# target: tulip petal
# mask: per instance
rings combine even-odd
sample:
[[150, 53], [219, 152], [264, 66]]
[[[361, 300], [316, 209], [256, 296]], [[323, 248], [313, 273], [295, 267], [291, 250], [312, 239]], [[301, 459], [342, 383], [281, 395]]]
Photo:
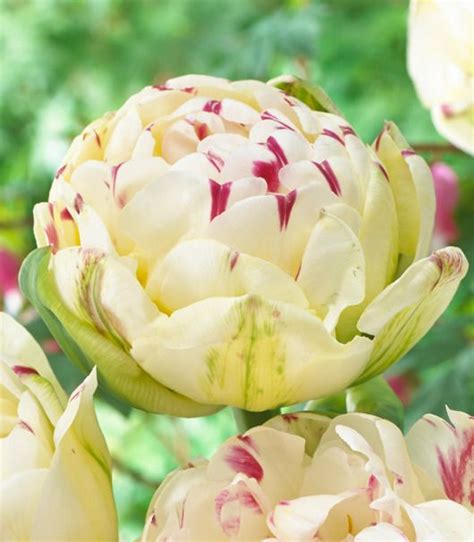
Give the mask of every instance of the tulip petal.
[[438, 132], [460, 149], [474, 157], [474, 101], [472, 98], [472, 87], [466, 101], [454, 104], [447, 108], [444, 104], [432, 108], [432, 120]]
[[298, 495], [303, 474], [304, 456], [304, 441], [301, 437], [287, 433], [280, 432], [268, 427], [255, 427], [244, 434], [228, 439], [218, 450], [211, 459], [207, 467], [207, 477], [211, 480], [219, 481], [232, 479], [237, 474], [242, 474], [249, 478], [253, 478], [259, 485], [267, 500], [265, 504], [271, 507], [284, 498], [292, 498]]
[[81, 539], [103, 541], [117, 539], [117, 522], [111, 482], [111, 463], [104, 438], [97, 423], [92, 398], [97, 385], [96, 375], [94, 370], [71, 397], [65, 412], [59, 420], [55, 430], [55, 452], [44, 484], [41, 498], [32, 525], [32, 539], [66, 540], [71, 539]]
[[[20, 276], [22, 290], [39, 312], [65, 353], [86, 372], [96, 364], [110, 389], [138, 408], [154, 412], [160, 412], [184, 416], [204, 415], [217, 410], [217, 408], [198, 404], [168, 389], [145, 373], [127, 351], [120, 345], [105, 338], [88, 322], [78, 317], [69, 310], [56, 288], [54, 276], [48, 268], [50, 258], [49, 249], [37, 249], [24, 262]], [[129, 293], [138, 287], [133, 282], [124, 288]], [[128, 301], [124, 300], [122, 308], [126, 309]]]
[[263, 424], [264, 426], [295, 435], [300, 436], [305, 439], [305, 453], [312, 458], [322, 436], [326, 430], [330, 422], [330, 418], [310, 412], [298, 412], [296, 413], [289, 413], [274, 417]]
[[161, 264], [152, 272], [147, 285], [147, 292], [163, 311], [169, 313], [201, 300], [212, 297], [232, 297], [248, 294], [256, 294], [268, 299], [292, 303], [305, 309], [308, 304], [304, 295], [293, 279], [279, 268], [264, 260], [245, 254], [241, 254], [220, 243], [210, 240], [192, 240], [182, 242], [169, 252]]
[[375, 150], [386, 168], [395, 200], [397, 210], [399, 230], [399, 265], [397, 274], [399, 275], [413, 262], [428, 255], [434, 224], [435, 207], [436, 205], [432, 175], [426, 162], [411, 149], [394, 123], [388, 122], [375, 142]]
[[365, 270], [365, 297], [363, 302], [358, 305], [349, 307], [342, 313], [337, 326], [337, 336], [339, 340], [346, 341], [354, 336], [355, 324], [366, 307], [392, 280], [397, 267], [398, 245], [398, 224], [394, 199], [389, 183], [376, 163], [372, 163], [371, 170], [364, 207], [361, 214], [362, 218], [359, 234], [359, 239], [364, 252], [365, 261], [370, 263]]
[[407, 536], [399, 529], [395, 526], [389, 523], [381, 522], [376, 525], [365, 528], [354, 537], [354, 542], [408, 542]]
[[28, 331], [18, 323], [8, 314], [0, 312], [0, 351], [3, 361], [11, 368], [15, 366], [19, 366], [23, 368], [31, 369], [38, 374], [51, 383], [59, 397], [65, 398], [64, 393], [52, 370], [44, 353], [39, 345]]
[[448, 410], [448, 414], [451, 420], [452, 425], [439, 417], [431, 414], [426, 415], [411, 428], [407, 436], [407, 443], [412, 460], [443, 488], [448, 498], [462, 504], [469, 509], [474, 510], [474, 418], [462, 412]]
[[28, 541], [33, 540], [32, 535], [32, 518], [41, 498], [43, 486], [47, 475], [47, 469], [33, 469], [21, 472], [0, 483], [0, 502], [2, 503], [0, 527], [0, 539], [4, 541]]
[[257, 411], [333, 393], [349, 385], [362, 370], [370, 353], [371, 341], [360, 336], [347, 344], [338, 343], [325, 329], [321, 321], [310, 313], [289, 304], [265, 300], [255, 295], [248, 295], [238, 298], [208, 298], [175, 312], [168, 318], [160, 318], [132, 344], [132, 355], [148, 373], [161, 382], [196, 401], [230, 405]]
[[434, 501], [424, 502], [414, 506], [402, 501], [403, 506], [413, 526], [415, 532], [416, 540], [426, 540], [440, 542], [471, 542], [474, 529], [473, 516], [471, 512], [459, 504], [449, 500], [440, 500]]
[[267, 260], [279, 266], [292, 276], [296, 275], [307, 241], [318, 218], [320, 210], [323, 206], [338, 202], [337, 198], [328, 188], [324, 182], [316, 183], [294, 190], [286, 195], [280, 194], [250, 197], [238, 202], [214, 219], [208, 226], [206, 236], [221, 242], [236, 250]]
[[449, 247], [438, 251], [428, 258], [423, 259], [411, 265], [402, 276], [384, 290], [365, 310], [358, 323], [358, 329], [362, 332], [375, 336], [374, 347], [370, 361], [359, 382], [380, 374], [395, 361], [400, 358], [417, 342], [422, 338], [447, 307], [455, 293], [460, 282], [467, 272], [468, 264], [461, 250], [453, 247]]
[[324, 322], [326, 328], [331, 333], [334, 329], [341, 313], [347, 306], [355, 305], [363, 301], [365, 290], [365, 261], [363, 251], [356, 234], [341, 220], [335, 215], [331, 213], [331, 207], [321, 211], [321, 217], [317, 223], [309, 239], [303, 258], [297, 282], [303, 290], [316, 313]]
[[[349, 500], [354, 497], [354, 492], [348, 492], [337, 495], [318, 495], [302, 497], [289, 501], [286, 500], [277, 505], [268, 520], [268, 526], [274, 535], [283, 540], [304, 541], [314, 539], [317, 534], [320, 527], [324, 524], [332, 510], [339, 504]], [[335, 538], [329, 535], [328, 539], [332, 540]]]

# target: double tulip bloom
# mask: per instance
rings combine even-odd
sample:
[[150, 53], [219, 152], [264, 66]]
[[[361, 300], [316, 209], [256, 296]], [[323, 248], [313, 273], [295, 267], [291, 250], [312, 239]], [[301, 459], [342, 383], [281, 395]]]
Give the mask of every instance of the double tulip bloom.
[[30, 334], [6, 314], [0, 313], [0, 539], [5, 541], [70, 540], [111, 541], [117, 539], [117, 526], [111, 479], [111, 460], [102, 434], [96, 419], [92, 399], [97, 384], [95, 371], [90, 374], [68, 400], [52, 372], [45, 356]]
[[29, 258], [22, 272], [23, 288], [40, 311], [65, 351], [87, 370], [95, 364], [110, 389], [141, 409], [184, 416], [209, 414], [224, 404], [257, 411], [325, 396], [381, 373], [414, 345], [427, 332], [448, 305], [468, 267], [461, 251], [451, 247], [429, 254], [435, 208], [432, 178], [428, 166], [409, 146], [393, 123], [387, 123], [372, 147], [366, 146], [323, 93], [289, 77], [266, 84], [255, 81], [231, 81], [205, 76], [183, 76], [146, 89], [131, 97], [121, 109], [94, 122], [75, 140], [53, 182], [48, 202], [35, 206], [35, 235], [40, 249]]
[[414, 425], [405, 439], [398, 428], [386, 420], [363, 414], [341, 415], [332, 420], [310, 413], [284, 415], [225, 442], [208, 462], [202, 462], [171, 474], [159, 488], [150, 505], [142, 542], [205, 540], [240, 540], [248, 542], [292, 541], [397, 542], [415, 541], [420, 542], [470, 542], [473, 532], [474, 420], [462, 412], [448, 411], [452, 425], [437, 416], [428, 415]]

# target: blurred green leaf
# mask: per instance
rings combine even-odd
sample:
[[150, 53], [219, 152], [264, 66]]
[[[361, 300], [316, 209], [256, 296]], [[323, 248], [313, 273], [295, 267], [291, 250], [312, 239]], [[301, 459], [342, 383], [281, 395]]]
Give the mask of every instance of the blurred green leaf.
[[346, 393], [346, 400], [347, 412], [361, 412], [371, 414], [391, 421], [403, 430], [404, 420], [404, 410], [403, 405], [398, 397], [383, 377], [379, 376], [361, 384], [348, 389]]

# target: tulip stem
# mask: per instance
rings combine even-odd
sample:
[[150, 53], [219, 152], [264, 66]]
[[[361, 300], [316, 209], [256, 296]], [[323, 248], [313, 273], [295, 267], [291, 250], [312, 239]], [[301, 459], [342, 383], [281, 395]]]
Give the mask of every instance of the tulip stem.
[[253, 412], [238, 408], [233, 408], [233, 413], [236, 425], [239, 433], [244, 433], [249, 429], [256, 426], [260, 425], [264, 423], [271, 418], [280, 414], [280, 410], [279, 408], [258, 412]]

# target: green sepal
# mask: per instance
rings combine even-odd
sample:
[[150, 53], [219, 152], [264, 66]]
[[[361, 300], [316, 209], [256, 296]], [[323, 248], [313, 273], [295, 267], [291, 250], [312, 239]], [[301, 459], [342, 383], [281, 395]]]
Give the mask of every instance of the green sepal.
[[173, 391], [156, 381], [138, 365], [136, 361], [126, 351], [103, 336], [89, 323], [81, 320], [66, 307], [57, 289], [53, 275], [49, 268], [51, 253], [49, 247], [35, 249], [25, 260], [20, 271], [20, 286], [25, 296], [35, 308], [68, 358], [88, 374], [95, 365], [98, 370], [100, 383], [113, 393], [133, 406], [146, 411], [177, 416], [190, 417], [207, 415], [215, 412], [223, 407], [197, 403]]
[[389, 420], [403, 430], [404, 422], [404, 408], [401, 401], [383, 377], [379, 376], [363, 383], [349, 388], [346, 392], [346, 404], [347, 412], [358, 412], [371, 414]]
[[295, 76], [285, 75], [271, 80], [267, 83], [279, 89], [288, 95], [297, 98], [313, 110], [318, 111], [326, 112], [342, 116], [340, 111], [328, 95], [318, 86]]

